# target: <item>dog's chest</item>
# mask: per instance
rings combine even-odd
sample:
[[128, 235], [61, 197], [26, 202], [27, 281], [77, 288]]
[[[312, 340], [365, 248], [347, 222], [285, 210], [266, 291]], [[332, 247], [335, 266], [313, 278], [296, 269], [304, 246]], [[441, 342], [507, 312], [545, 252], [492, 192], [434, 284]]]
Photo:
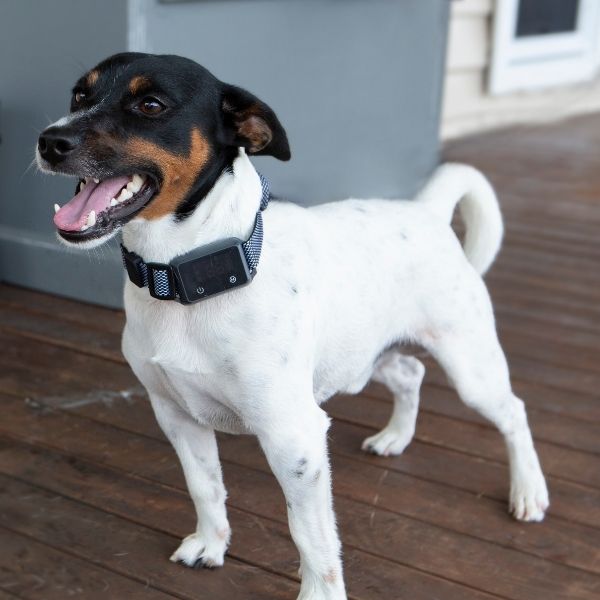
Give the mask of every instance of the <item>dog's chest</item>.
[[173, 401], [198, 421], [215, 429], [235, 433], [246, 432], [238, 406], [229, 399], [238, 397], [240, 384], [234, 366], [234, 358], [237, 352], [232, 324], [235, 320], [235, 311], [225, 319], [223, 311], [216, 311], [212, 314], [199, 316], [193, 307], [184, 307], [174, 304], [155, 306], [156, 302], [137, 306], [135, 313], [129, 307], [123, 346], [124, 353], [139, 378], [150, 393]]

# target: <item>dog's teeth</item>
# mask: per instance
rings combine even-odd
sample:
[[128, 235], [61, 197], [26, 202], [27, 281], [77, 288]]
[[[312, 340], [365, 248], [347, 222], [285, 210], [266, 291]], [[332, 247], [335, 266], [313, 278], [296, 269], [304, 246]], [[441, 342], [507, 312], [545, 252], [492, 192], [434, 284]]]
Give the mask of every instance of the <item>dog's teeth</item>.
[[60, 209], [61, 208], [59, 204], [55, 203], [54, 206], [54, 212], [57, 213]]
[[117, 205], [118, 203], [118, 201], [114, 198], [112, 198], [110, 202], [110, 206], [113, 207]]
[[93, 178], [93, 181], [97, 184], [101, 181], [97, 178]]
[[86, 228], [92, 227], [96, 222], [96, 214], [94, 210], [93, 210], [89, 213], [86, 224]]
[[133, 174], [131, 181], [127, 185], [128, 190], [135, 194], [140, 190], [142, 186], [144, 181], [142, 177], [138, 174]]
[[84, 189], [86, 184], [85, 181], [81, 181], [79, 184], [79, 186], [78, 190], [80, 191]]
[[133, 197], [133, 193], [129, 190], [126, 188], [124, 188], [116, 199], [120, 202], [123, 202]]

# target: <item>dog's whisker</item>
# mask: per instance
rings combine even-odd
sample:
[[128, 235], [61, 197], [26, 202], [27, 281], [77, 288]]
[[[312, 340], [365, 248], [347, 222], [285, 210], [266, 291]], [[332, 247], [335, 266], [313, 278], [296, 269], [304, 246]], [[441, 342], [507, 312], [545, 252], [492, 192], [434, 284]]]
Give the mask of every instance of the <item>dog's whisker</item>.
[[33, 168], [37, 161], [35, 156], [25, 169], [22, 174], [20, 178], [20, 181], [24, 180], [23, 179], [32, 168]]

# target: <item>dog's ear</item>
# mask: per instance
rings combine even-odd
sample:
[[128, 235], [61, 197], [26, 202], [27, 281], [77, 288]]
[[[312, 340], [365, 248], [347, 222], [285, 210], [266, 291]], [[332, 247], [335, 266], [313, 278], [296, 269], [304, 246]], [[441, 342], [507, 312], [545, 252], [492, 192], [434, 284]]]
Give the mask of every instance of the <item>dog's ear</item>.
[[269, 155], [281, 160], [286, 161], [290, 159], [291, 155], [286, 133], [274, 112], [271, 108], [252, 94], [238, 87], [225, 84], [222, 91], [221, 105], [224, 127], [225, 143], [234, 146], [243, 146], [250, 154], [261, 155]]

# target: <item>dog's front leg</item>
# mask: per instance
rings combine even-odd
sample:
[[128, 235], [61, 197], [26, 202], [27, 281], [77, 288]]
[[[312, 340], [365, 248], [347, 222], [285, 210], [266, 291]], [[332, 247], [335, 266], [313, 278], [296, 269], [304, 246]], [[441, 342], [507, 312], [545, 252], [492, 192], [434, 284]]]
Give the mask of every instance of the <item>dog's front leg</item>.
[[340, 542], [337, 534], [332, 502], [331, 479], [327, 448], [326, 432], [329, 426], [329, 419], [312, 398], [304, 409], [293, 414], [286, 411], [285, 418], [272, 423], [259, 434], [259, 439], [268, 461], [283, 490], [286, 499], [290, 532], [300, 554], [302, 579], [299, 600], [339, 600], [346, 599], [340, 554]]
[[230, 538], [230, 528], [227, 520], [225, 502], [226, 496], [218, 454], [217, 445], [214, 431], [200, 425], [170, 400], [151, 395], [151, 399], [157, 421], [172, 444], [181, 463], [189, 491], [197, 513], [197, 524], [196, 531], [186, 537], [171, 557], [172, 562], [180, 562], [191, 567], [201, 566], [210, 568], [223, 565], [225, 552]]

